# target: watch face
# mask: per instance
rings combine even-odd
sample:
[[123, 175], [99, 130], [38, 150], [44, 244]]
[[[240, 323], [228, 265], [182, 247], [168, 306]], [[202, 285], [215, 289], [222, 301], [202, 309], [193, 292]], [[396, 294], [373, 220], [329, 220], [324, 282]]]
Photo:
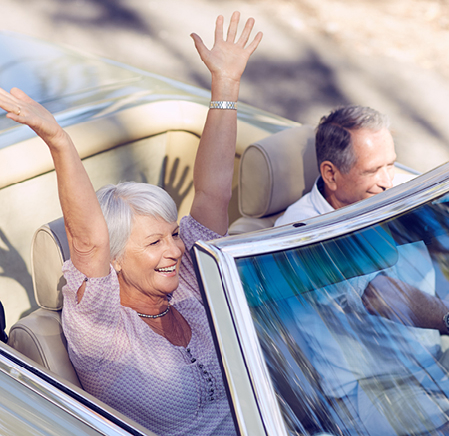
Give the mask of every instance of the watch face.
[[443, 320], [447, 329], [449, 330], [449, 312], [443, 316]]

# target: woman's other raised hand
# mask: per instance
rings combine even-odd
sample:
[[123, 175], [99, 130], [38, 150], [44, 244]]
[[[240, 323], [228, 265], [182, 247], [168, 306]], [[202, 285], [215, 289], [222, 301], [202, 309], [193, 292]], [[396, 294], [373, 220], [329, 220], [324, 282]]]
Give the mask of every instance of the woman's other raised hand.
[[[192, 34], [195, 46], [201, 58], [211, 73], [211, 99], [214, 103], [210, 108], [202, 134], [194, 166], [194, 180], [195, 194], [190, 214], [200, 223], [219, 234], [223, 235], [227, 232], [228, 224], [228, 207], [231, 197], [237, 133], [237, 116], [236, 112], [241, 76], [244, 71], [249, 58], [258, 46], [262, 38], [262, 32], [257, 33], [250, 43], [250, 36], [255, 23], [253, 18], [248, 19], [239, 38], [237, 33], [240, 15], [237, 11], [233, 13], [225, 39], [223, 33], [223, 17], [219, 16], [216, 21], [215, 30], [215, 38], [213, 47], [209, 50], [197, 34]], [[214, 105], [225, 105], [235, 104], [224, 109]]]
[[245, 69], [248, 59], [258, 46], [262, 38], [262, 33], [258, 32], [252, 41], [248, 44], [253, 27], [255, 22], [253, 18], [248, 19], [239, 38], [237, 40], [237, 33], [240, 16], [240, 12], [233, 12], [225, 40], [223, 33], [223, 16], [219, 16], [216, 21], [214, 45], [210, 50], [206, 47], [201, 38], [195, 33], [191, 34], [200, 57], [211, 73], [213, 79], [218, 78], [238, 82]]

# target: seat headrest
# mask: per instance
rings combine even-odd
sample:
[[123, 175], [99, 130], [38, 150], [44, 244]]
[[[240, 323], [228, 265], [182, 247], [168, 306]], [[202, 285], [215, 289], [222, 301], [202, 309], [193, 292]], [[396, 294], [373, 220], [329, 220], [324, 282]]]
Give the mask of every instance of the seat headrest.
[[61, 218], [42, 226], [36, 231], [33, 237], [31, 247], [31, 265], [32, 277], [36, 301], [40, 307], [52, 310], [58, 310], [62, 309], [62, 288], [66, 283], [62, 273], [62, 266], [64, 262], [70, 258], [69, 248], [63, 218]]
[[241, 214], [246, 217], [258, 218], [271, 215], [285, 210], [288, 206], [296, 201], [304, 194], [312, 189], [313, 184], [318, 176], [315, 148], [315, 135], [313, 127], [307, 125], [303, 125], [281, 131], [263, 139], [249, 146], [243, 153], [240, 164], [239, 177], [239, 209]]

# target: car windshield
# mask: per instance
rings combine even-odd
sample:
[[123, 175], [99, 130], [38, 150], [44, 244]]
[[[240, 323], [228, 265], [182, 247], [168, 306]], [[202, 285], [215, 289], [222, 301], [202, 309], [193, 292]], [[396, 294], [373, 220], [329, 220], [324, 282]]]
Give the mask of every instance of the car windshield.
[[349, 234], [315, 244], [273, 253], [241, 258], [236, 260], [239, 273], [263, 353], [289, 434], [316, 435], [324, 432], [334, 435], [400, 435], [449, 434], [449, 380], [448, 376], [449, 360], [443, 321], [440, 311], [448, 312], [441, 300], [449, 301], [449, 196], [427, 203], [395, 218]]

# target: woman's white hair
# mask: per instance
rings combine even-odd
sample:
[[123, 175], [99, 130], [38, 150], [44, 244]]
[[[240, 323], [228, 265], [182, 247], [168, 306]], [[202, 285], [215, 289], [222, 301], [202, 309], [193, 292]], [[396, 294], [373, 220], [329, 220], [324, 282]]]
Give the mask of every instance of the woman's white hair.
[[169, 194], [161, 188], [151, 184], [131, 182], [124, 182], [116, 185], [110, 184], [100, 188], [97, 192], [97, 197], [107, 224], [110, 242], [110, 261], [119, 259], [123, 254], [131, 233], [135, 215], [150, 216], [170, 222], [176, 222], [178, 217], [176, 204]]

